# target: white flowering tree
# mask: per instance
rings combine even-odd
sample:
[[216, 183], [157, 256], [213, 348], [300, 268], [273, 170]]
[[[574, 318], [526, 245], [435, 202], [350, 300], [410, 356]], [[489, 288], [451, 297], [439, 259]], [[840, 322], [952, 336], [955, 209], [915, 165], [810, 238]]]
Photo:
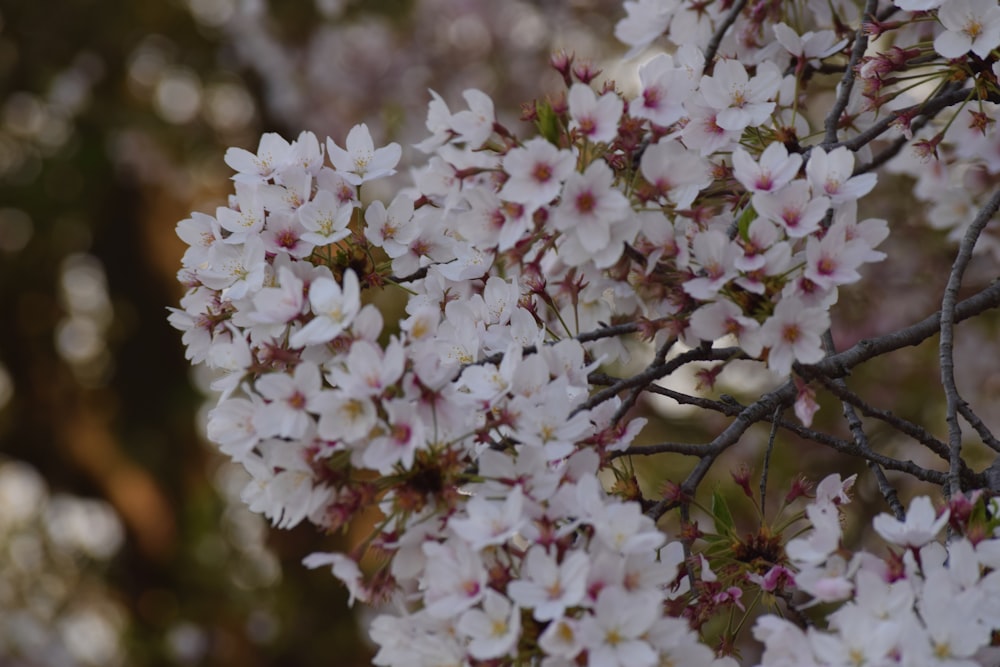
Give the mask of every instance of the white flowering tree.
[[[434, 93], [411, 182], [386, 202], [367, 200], [366, 184], [393, 175], [402, 154], [397, 143], [379, 147], [365, 124], [353, 128], [342, 144], [304, 132], [293, 141], [266, 133], [256, 151], [229, 149], [236, 189], [227, 206], [181, 221], [177, 232], [189, 245], [180, 275], [188, 293], [171, 315], [193, 362], [217, 369], [218, 403], [209, 416], [208, 437], [252, 476], [242, 498], [280, 528], [307, 521], [329, 533], [353, 524], [376, 506], [379, 520], [350, 553], [312, 553], [305, 565], [330, 568], [355, 600], [378, 609], [370, 628], [378, 666], [496, 665], [595, 666], [982, 664], [1000, 628], [1000, 514], [998, 469], [969, 454], [971, 444], [1000, 453], [1000, 444], [956, 385], [955, 325], [1000, 305], [1000, 283], [963, 291], [963, 277], [976, 249], [998, 250], [986, 231], [1000, 204], [1000, 138], [993, 130], [999, 94], [1000, 7], [995, 0], [825, 2], [636, 0], [614, 29], [634, 57], [654, 44], [664, 50], [638, 67], [638, 89], [628, 94], [564, 53], [552, 58], [566, 90], [526, 109], [533, 133], [501, 125], [488, 95], [468, 89], [459, 109]], [[895, 223], [861, 214], [877, 196], [884, 165], [914, 175], [906, 194], [928, 206], [928, 220], [959, 242], [937, 311], [837, 350], [831, 331], [841, 287], [862, 280], [865, 265], [894, 260], [878, 249]], [[833, 473], [814, 486], [793, 479], [778, 509], [765, 501], [772, 445], [784, 431], [817, 443], [847, 461], [862, 460], [887, 509], [870, 523], [882, 542], [870, 553], [844, 540], [842, 521], [856, 477]], [[849, 387], [848, 375], [871, 361], [938, 336], [942, 409], [938, 423], [919, 424], [875, 406]], [[714, 467], [759, 422], [771, 429], [757, 490], [746, 467], [732, 474], [761, 521], [742, 534], [724, 495], [701, 487]], [[642, 397], [653, 394], [728, 420], [708, 442], [643, 442]], [[685, 477], [654, 495], [641, 491], [634, 467], [653, 454], [696, 461]], [[711, 385], [738, 364], [772, 382], [748, 402], [711, 394]], [[819, 392], [839, 400], [849, 436], [812, 427]], [[939, 487], [937, 502], [923, 495], [904, 508], [895, 487], [909, 478]], [[406, 295], [404, 315], [387, 320], [368, 296], [384, 290]], [[704, 363], [703, 390], [678, 391], [665, 383], [691, 364]], [[883, 450], [869, 434], [872, 422], [910, 439], [907, 451]], [[653, 351], [640, 369], [631, 361], [645, 347]]]

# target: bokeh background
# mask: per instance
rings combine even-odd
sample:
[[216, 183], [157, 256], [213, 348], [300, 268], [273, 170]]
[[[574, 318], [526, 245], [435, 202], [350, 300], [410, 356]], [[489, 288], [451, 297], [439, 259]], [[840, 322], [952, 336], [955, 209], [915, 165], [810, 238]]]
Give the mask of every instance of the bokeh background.
[[195, 211], [212, 213], [232, 189], [222, 156], [229, 145], [255, 150], [261, 132], [276, 131], [291, 139], [304, 129], [342, 141], [352, 124], [365, 121], [379, 140], [411, 144], [422, 139], [429, 88], [459, 108], [463, 89], [475, 86], [495, 97], [501, 117], [516, 125], [520, 104], [555, 88], [546, 64], [553, 50], [569, 45], [594, 62], [624, 50], [610, 38], [621, 4], [611, 0], [280, 0], [59, 0], [0, 0], [0, 323], [0, 666], [140, 665], [363, 665], [370, 656], [340, 588], [328, 572], [304, 570], [301, 557], [333, 544], [308, 528], [278, 533], [241, 505], [242, 471], [220, 461], [200, 436], [199, 416], [209, 404], [165, 316], [182, 294], [175, 277], [184, 248], [174, 233], [175, 223]]

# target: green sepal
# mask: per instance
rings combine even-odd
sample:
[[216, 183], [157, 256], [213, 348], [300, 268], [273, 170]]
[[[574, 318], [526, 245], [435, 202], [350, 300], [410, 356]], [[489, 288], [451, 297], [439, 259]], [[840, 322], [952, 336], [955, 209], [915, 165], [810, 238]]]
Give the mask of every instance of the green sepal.
[[535, 106], [536, 114], [536, 125], [541, 136], [554, 145], [558, 146], [559, 136], [558, 118], [551, 105], [546, 102], [536, 102]]

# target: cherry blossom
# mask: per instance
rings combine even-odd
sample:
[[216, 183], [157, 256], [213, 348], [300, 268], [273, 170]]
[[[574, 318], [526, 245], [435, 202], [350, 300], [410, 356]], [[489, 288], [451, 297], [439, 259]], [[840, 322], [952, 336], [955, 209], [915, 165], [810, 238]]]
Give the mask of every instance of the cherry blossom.
[[360, 185], [364, 182], [393, 174], [401, 155], [401, 147], [397, 144], [391, 143], [377, 150], [367, 126], [363, 123], [352, 128], [346, 139], [346, 148], [341, 148], [330, 138], [327, 142], [327, 151], [331, 162], [339, 174], [351, 185]]
[[569, 128], [576, 130], [590, 141], [608, 143], [617, 133], [617, 126], [625, 105], [615, 93], [609, 92], [598, 97], [590, 86], [580, 83], [575, 83], [570, 90], [567, 99], [571, 121]]
[[946, 58], [957, 58], [970, 51], [984, 58], [995, 48], [1000, 46], [1000, 7], [992, 0], [950, 0], [941, 5], [937, 15], [945, 30], [934, 39], [934, 48], [937, 53]]

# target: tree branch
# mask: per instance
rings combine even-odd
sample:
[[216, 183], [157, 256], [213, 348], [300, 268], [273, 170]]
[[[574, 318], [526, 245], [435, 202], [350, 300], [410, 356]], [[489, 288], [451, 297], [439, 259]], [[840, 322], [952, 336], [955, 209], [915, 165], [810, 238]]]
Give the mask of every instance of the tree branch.
[[981, 209], [965, 233], [950, 273], [943, 297], [940, 319], [940, 332], [939, 355], [942, 381], [947, 403], [946, 414], [949, 436], [950, 460], [947, 495], [961, 493], [960, 475], [961, 463], [961, 429], [958, 419], [958, 407], [962, 401], [955, 382], [953, 353], [957, 295], [966, 269], [977, 241], [982, 231], [1000, 207], [1000, 189], [998, 189], [986, 204]]

